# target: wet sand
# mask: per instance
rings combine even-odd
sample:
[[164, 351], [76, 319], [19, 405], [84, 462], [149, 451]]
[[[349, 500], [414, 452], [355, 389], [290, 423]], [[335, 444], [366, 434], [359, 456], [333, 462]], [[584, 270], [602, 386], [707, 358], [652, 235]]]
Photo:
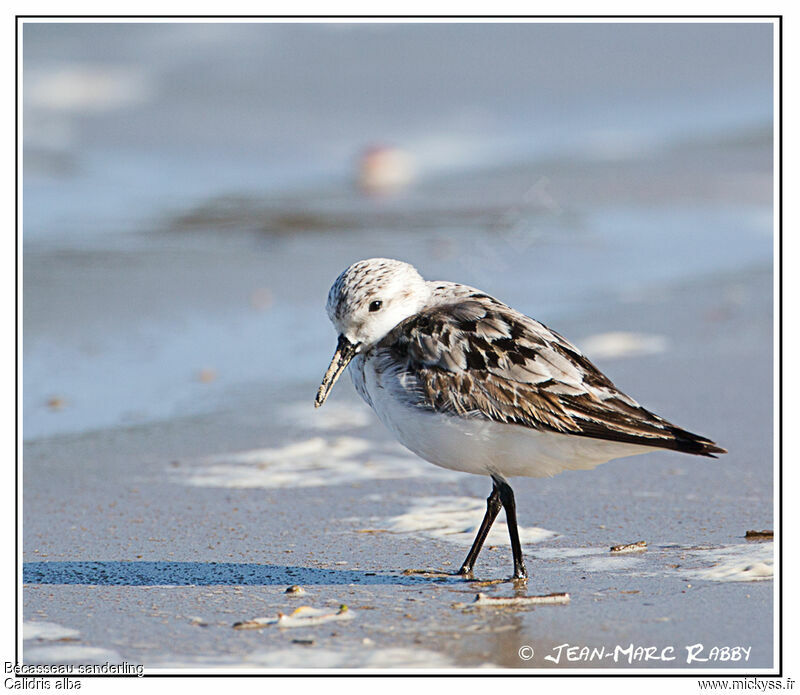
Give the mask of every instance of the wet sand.
[[[513, 598], [518, 590], [510, 583], [485, 584], [453, 578], [402, 574], [408, 568], [456, 569], [490, 487], [488, 479], [438, 470], [398, 447], [343, 379], [322, 411], [312, 409], [316, 381], [309, 378], [293, 384], [236, 386], [215, 409], [133, 425], [29, 439], [24, 445], [24, 614], [26, 625], [47, 622], [78, 633], [58, 641], [59, 628], [23, 643], [26, 662], [124, 662], [157, 668], [431, 667], [745, 669], [750, 675], [773, 664], [772, 542], [744, 539], [746, 530], [773, 528], [771, 270], [760, 267], [679, 283], [563, 320], [553, 327], [577, 342], [609, 330], [659, 335], [668, 342], [617, 358], [612, 350], [595, 362], [626, 392], [668, 419], [713, 438], [731, 452], [717, 461], [665, 452], [608, 463], [593, 471], [568, 472], [549, 480], [512, 480], [531, 578], [522, 595], [569, 592], [567, 605], [467, 608], [477, 593]], [[351, 619], [301, 627], [234, 630], [233, 623], [310, 606], [333, 614], [346, 603]], [[502, 534], [484, 550], [476, 567], [476, 580], [505, 579], [511, 574], [510, 549]], [[592, 661], [569, 661], [566, 645], [606, 649]], [[698, 658], [747, 653], [747, 661], [687, 661], [688, 647]], [[611, 554], [611, 545], [647, 541], [643, 552]], [[289, 585], [302, 585], [305, 595], [286, 595]], [[473, 508], [472, 520], [459, 511], [459, 500]]]

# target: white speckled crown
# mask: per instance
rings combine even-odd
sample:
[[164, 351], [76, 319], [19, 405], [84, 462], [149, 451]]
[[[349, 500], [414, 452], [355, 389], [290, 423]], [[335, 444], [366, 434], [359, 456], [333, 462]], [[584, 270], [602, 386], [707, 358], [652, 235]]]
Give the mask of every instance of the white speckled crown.
[[[371, 344], [378, 340], [402, 320], [417, 313], [426, 303], [430, 296], [430, 288], [414, 267], [402, 261], [383, 258], [374, 258], [356, 262], [341, 273], [329, 291], [326, 308], [328, 316], [338, 332], [353, 343]], [[370, 311], [370, 306], [375, 302], [380, 302], [380, 309]]]

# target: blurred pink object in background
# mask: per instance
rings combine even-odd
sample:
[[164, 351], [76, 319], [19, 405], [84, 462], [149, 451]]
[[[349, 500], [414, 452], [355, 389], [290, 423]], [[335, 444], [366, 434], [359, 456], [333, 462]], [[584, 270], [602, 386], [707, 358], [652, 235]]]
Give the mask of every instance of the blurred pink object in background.
[[397, 147], [381, 145], [374, 145], [367, 148], [361, 156], [358, 165], [358, 187], [366, 194], [385, 194], [395, 192], [404, 188], [413, 181], [415, 173], [414, 161], [409, 153]]

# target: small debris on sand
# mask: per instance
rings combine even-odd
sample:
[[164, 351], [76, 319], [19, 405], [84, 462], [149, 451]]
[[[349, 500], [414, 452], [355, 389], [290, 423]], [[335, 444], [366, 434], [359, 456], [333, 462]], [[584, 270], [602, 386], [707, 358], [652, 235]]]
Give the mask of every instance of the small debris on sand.
[[611, 547], [610, 552], [619, 554], [645, 551], [647, 548], [647, 541], [639, 541], [634, 543], [617, 545]]
[[570, 597], [568, 593], [553, 593], [545, 595], [508, 597], [491, 597], [479, 592], [472, 603], [457, 603], [452, 607], [459, 608], [488, 607], [521, 606], [532, 605], [565, 604], [570, 601]]
[[507, 580], [501, 579], [493, 579], [495, 580], [475, 581], [470, 582], [473, 586], [482, 587], [490, 586], [503, 583]]
[[421, 569], [407, 569], [403, 570], [402, 574], [406, 576], [418, 575], [426, 577], [445, 577], [458, 576], [451, 573], [441, 571]]
[[288, 587], [285, 591], [285, 593], [290, 595], [299, 596], [303, 595], [307, 593], [305, 589], [298, 585], [293, 585]]
[[753, 540], [766, 539], [770, 539], [774, 538], [774, 530], [747, 530], [745, 534], [745, 538]]
[[276, 618], [270, 618], [264, 617], [238, 622], [233, 625], [233, 629], [258, 629], [274, 625], [281, 628], [303, 627], [322, 624], [333, 621], [350, 620], [355, 616], [343, 603], [337, 612], [331, 613], [325, 610], [304, 606], [298, 608], [288, 615], [279, 612]]

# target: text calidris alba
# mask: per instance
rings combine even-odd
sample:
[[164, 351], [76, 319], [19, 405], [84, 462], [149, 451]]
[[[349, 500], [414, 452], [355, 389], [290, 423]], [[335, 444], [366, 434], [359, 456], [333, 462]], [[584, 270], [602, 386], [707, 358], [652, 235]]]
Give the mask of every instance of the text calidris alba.
[[349, 365], [354, 387], [402, 444], [427, 461], [449, 469], [491, 476], [493, 485], [482, 524], [459, 573], [469, 577], [485, 539], [501, 507], [505, 508], [513, 556], [515, 579], [527, 576], [518, 535], [514, 496], [507, 479], [512, 476], [549, 477], [565, 470], [590, 469], [609, 460], [664, 448], [704, 456], [727, 452], [708, 439], [684, 430], [651, 413], [619, 390], [574, 346], [552, 330], [477, 289], [452, 282], [426, 282], [411, 264], [379, 258], [355, 262], [338, 277], [328, 294], [327, 313], [339, 334], [337, 349], [316, 396], [315, 406], [321, 406], [343, 370]]

